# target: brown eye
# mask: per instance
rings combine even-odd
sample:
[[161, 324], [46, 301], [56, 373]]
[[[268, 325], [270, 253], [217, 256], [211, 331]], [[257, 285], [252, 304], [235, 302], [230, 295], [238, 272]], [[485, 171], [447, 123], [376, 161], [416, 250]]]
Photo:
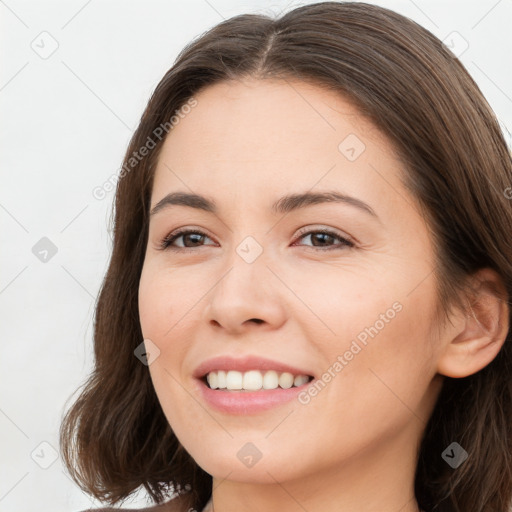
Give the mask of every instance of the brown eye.
[[[355, 245], [353, 242], [345, 238], [333, 231], [326, 229], [322, 229], [318, 230], [311, 230], [301, 233], [300, 239], [310, 237], [312, 244], [311, 248], [318, 250], [326, 249], [323, 250], [332, 250], [344, 247], [354, 247]], [[340, 242], [333, 247], [331, 243], [336, 240]]]
[[[164, 250], [168, 249], [173, 250], [183, 250], [192, 249], [196, 247], [200, 247], [201, 242], [206, 238], [210, 238], [206, 234], [200, 231], [196, 230], [182, 230], [177, 232], [174, 232], [168, 235], [161, 241], [160, 245], [160, 249]], [[181, 238], [183, 239], [183, 246], [173, 246], [174, 242]]]

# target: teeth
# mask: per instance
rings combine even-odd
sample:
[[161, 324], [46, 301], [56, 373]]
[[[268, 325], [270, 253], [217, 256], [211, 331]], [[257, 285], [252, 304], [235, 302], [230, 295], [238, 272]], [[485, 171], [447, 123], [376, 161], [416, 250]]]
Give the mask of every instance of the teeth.
[[267, 371], [264, 376], [263, 379], [263, 388], [266, 389], [275, 389], [278, 387], [279, 383], [279, 377], [276, 371]]
[[226, 383], [226, 372], [224, 371], [215, 372], [217, 373], [217, 384], [219, 388], [226, 388], [227, 384]]
[[310, 380], [308, 376], [304, 375], [299, 375], [294, 378], [294, 386], [300, 386], [306, 383]]
[[291, 373], [283, 372], [279, 377], [279, 386], [282, 388], [287, 389], [293, 386], [294, 381], [294, 377]]
[[252, 370], [245, 372], [231, 370], [229, 371], [212, 371], [206, 376], [210, 389], [216, 389], [239, 390], [256, 391], [263, 389], [271, 390], [279, 387], [286, 389], [296, 386], [300, 386], [308, 382], [311, 379], [306, 375], [294, 375], [288, 372], [279, 373], [273, 370], [266, 371], [263, 375], [260, 370]]
[[[262, 388], [263, 377], [260, 371], [252, 370], [254, 371], [248, 371], [243, 374], [243, 379], [241, 387], [246, 390], [258, 390]], [[235, 388], [229, 388], [232, 389], [240, 389], [240, 387]], [[240, 372], [232, 372], [237, 374]]]

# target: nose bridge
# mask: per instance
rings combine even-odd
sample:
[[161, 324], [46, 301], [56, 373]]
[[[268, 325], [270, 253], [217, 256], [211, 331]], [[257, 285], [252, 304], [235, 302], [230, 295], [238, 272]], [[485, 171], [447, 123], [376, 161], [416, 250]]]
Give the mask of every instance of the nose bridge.
[[267, 269], [268, 259], [268, 254], [255, 238], [251, 236], [247, 236], [236, 246], [227, 261], [228, 271], [220, 282], [217, 290], [225, 299], [230, 297], [230, 300], [237, 302], [241, 299], [246, 302], [270, 299], [269, 295], [269, 280], [273, 274]]
[[278, 323], [283, 313], [283, 299], [278, 291], [279, 284], [275, 282], [276, 278], [267, 266], [269, 262], [269, 252], [264, 250], [263, 246], [253, 236], [246, 236], [234, 249], [231, 255], [226, 261], [226, 270], [220, 280], [211, 292], [208, 310], [211, 319], [225, 327], [236, 328], [242, 325], [245, 321], [256, 319], [271, 323]]

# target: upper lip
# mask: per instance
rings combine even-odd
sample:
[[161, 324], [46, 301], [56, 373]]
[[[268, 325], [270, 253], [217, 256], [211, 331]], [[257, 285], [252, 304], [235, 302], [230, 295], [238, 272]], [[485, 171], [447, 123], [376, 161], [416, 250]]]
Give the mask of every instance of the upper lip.
[[288, 372], [294, 375], [313, 375], [310, 371], [292, 366], [288, 364], [253, 355], [248, 355], [241, 358], [236, 358], [227, 356], [219, 356], [203, 361], [194, 371], [193, 375], [197, 378], [202, 378], [210, 372], [220, 370], [233, 370], [243, 372], [251, 370], [274, 370], [278, 372]]

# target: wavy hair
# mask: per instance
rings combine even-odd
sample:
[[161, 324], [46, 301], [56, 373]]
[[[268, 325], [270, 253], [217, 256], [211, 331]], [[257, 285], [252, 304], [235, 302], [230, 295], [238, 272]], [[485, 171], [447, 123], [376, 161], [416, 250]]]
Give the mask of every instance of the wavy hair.
[[[181, 446], [166, 419], [153, 388], [148, 369], [133, 354], [142, 339], [138, 308], [138, 287], [147, 242], [152, 179], [164, 137], [155, 137], [155, 130], [166, 123], [203, 88], [221, 81], [249, 78], [298, 79], [332, 90], [348, 99], [389, 138], [406, 171], [403, 181], [423, 210], [436, 246], [436, 278], [440, 318], [446, 318], [452, 307], [464, 307], [468, 276], [485, 266], [494, 269], [504, 281], [508, 302], [512, 294], [512, 202], [507, 192], [512, 190], [512, 158], [494, 113], [464, 66], [433, 34], [410, 19], [385, 8], [359, 2], [324, 2], [298, 7], [276, 18], [257, 14], [239, 15], [220, 23], [187, 45], [156, 87], [127, 148], [115, 195], [112, 253], [96, 304], [94, 319], [94, 367], [76, 400], [63, 416], [60, 433], [61, 455], [73, 479], [89, 494], [113, 505], [143, 486], [156, 504], [164, 501], [168, 492], [189, 489], [186, 505], [201, 510], [211, 495], [212, 479]], [[502, 349], [492, 362], [476, 374], [460, 379], [446, 377], [435, 408], [422, 437], [415, 479], [415, 496], [423, 510], [458, 512], [503, 512], [509, 508], [512, 492], [512, 410], [511, 335], [509, 330]], [[471, 455], [456, 471], [450, 468], [440, 455], [454, 439]], [[132, 156], [151, 139], [154, 147], [135, 163]]]

